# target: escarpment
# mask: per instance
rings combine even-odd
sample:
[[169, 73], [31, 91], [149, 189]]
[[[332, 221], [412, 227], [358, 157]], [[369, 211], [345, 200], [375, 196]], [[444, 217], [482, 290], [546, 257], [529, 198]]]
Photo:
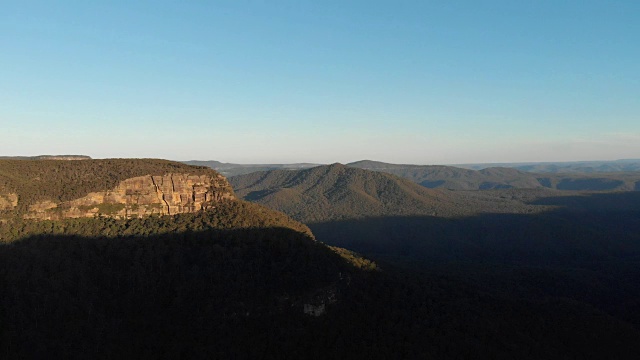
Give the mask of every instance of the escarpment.
[[140, 159], [111, 159], [109, 160], [87, 160], [79, 162], [39, 161], [0, 161], [0, 219], [19, 218], [45, 220], [102, 216], [120, 219], [148, 216], [153, 214], [168, 215], [194, 212], [214, 207], [216, 203], [235, 198], [233, 190], [225, 177], [210, 169], [190, 166], [162, 160]]
[[160, 176], [147, 175], [124, 180], [113, 189], [90, 193], [83, 197], [57, 204], [49, 200], [41, 201], [29, 206], [29, 210], [24, 214], [24, 218], [47, 220], [99, 216], [105, 216], [123, 219], [154, 214], [165, 215], [194, 212], [212, 207], [218, 202], [235, 198], [231, 189], [225, 178], [220, 175], [213, 177], [205, 175], [175, 174], [167, 174]]

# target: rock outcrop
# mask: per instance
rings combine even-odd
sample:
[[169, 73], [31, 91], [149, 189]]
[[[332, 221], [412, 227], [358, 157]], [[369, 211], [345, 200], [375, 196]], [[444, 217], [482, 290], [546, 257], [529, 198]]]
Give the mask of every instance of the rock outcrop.
[[13, 193], [9, 193], [5, 194], [0, 194], [0, 211], [5, 210], [12, 210], [17, 206], [18, 202], [18, 198], [17, 194]]
[[50, 200], [41, 201], [29, 206], [29, 211], [23, 216], [30, 219], [53, 220], [64, 218], [73, 218], [103, 216], [111, 217], [120, 219], [145, 216], [153, 214], [170, 215], [181, 213], [193, 212], [215, 206], [217, 202], [235, 198], [233, 191], [226, 178], [221, 175], [166, 174], [162, 176], [154, 176], [148, 175], [127, 179], [121, 182], [113, 189], [90, 193], [83, 197], [58, 204]]

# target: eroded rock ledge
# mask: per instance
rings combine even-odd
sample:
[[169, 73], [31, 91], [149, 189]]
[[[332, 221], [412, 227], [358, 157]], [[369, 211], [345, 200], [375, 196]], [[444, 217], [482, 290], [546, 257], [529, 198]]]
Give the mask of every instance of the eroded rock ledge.
[[82, 198], [60, 203], [49, 200], [41, 201], [30, 206], [23, 218], [45, 220], [55, 220], [65, 218], [104, 216], [120, 219], [145, 216], [153, 214], [166, 215], [193, 212], [211, 207], [216, 203], [228, 199], [235, 199], [232, 188], [222, 175], [213, 176], [205, 175], [175, 174], [168, 174], [160, 176], [146, 175], [127, 179], [119, 183], [114, 189], [90, 193]]

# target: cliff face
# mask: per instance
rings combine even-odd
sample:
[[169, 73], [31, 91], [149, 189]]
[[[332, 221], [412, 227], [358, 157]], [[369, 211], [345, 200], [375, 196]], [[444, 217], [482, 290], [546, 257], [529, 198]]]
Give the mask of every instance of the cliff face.
[[[41, 201], [31, 205], [23, 218], [29, 219], [52, 220], [67, 218], [92, 217], [98, 215], [122, 219], [156, 214], [165, 215], [193, 212], [215, 206], [215, 203], [228, 199], [235, 199], [233, 191], [226, 179], [221, 175], [214, 175], [167, 174], [160, 176], [145, 175], [128, 179], [121, 182], [113, 189], [96, 192], [92, 192], [81, 198], [59, 203], [49, 200]], [[0, 207], [10, 208], [5, 203], [15, 206], [14, 204], [0, 199]]]

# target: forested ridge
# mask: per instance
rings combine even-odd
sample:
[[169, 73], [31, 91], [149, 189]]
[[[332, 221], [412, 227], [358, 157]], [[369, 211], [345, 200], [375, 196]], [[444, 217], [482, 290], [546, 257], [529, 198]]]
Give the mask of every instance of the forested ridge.
[[462, 216], [480, 212], [531, 212], [544, 207], [528, 206], [517, 198], [521, 196], [502, 196], [477, 192], [458, 192], [436, 189], [429, 189], [391, 174], [349, 167], [341, 164], [334, 164], [301, 170], [275, 170], [231, 177], [228, 179], [234, 188], [236, 195], [246, 200], [258, 203], [286, 213], [297, 220], [308, 224], [327, 221], [332, 221], [380, 216], [403, 216], [424, 215], [444, 217]]
[[456, 190], [522, 189], [548, 188], [559, 190], [604, 191], [616, 190], [621, 191], [640, 190], [640, 174], [637, 170], [637, 164], [621, 162], [612, 162], [604, 166], [598, 171], [588, 166], [575, 168], [559, 166], [554, 171], [554, 166], [536, 165], [512, 167], [508, 165], [491, 164], [492, 167], [470, 168], [452, 166], [392, 164], [366, 160], [347, 164], [348, 166], [393, 174], [412, 181], [428, 188], [442, 188]]
[[52, 200], [58, 202], [69, 201], [86, 195], [91, 192], [108, 190], [114, 188], [117, 184], [126, 179], [146, 175], [162, 175], [172, 173], [185, 173], [197, 175], [204, 174], [216, 176], [217, 172], [209, 168], [189, 165], [166, 160], [154, 159], [115, 159], [71, 161], [53, 160], [0, 160], [0, 195], [4, 193], [17, 193], [19, 197], [18, 211], [23, 211], [30, 205], [42, 200]]

